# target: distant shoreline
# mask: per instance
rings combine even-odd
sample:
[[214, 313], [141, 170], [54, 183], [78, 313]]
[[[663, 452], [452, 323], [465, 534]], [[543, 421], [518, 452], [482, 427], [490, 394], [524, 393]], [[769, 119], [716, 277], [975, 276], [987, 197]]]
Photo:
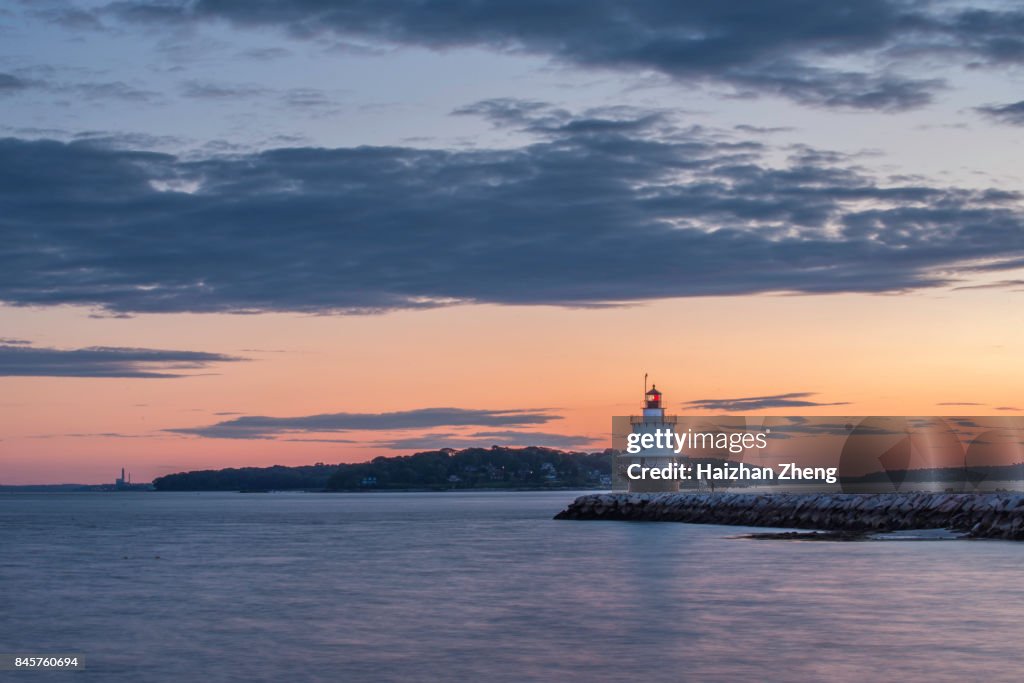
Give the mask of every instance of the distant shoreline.
[[37, 484], [15, 485], [0, 485], [0, 493], [43, 493], [50, 492], [57, 493], [61, 492], [68, 493], [103, 492], [151, 492], [156, 490], [151, 483], [132, 484], [119, 488], [111, 484], [70, 484]]
[[58, 485], [12, 485], [0, 486], [0, 494], [5, 493], [233, 493], [250, 494], [273, 493], [324, 493], [335, 494], [412, 493], [479, 492], [527, 492], [550, 491], [607, 491], [607, 488], [582, 486], [544, 487], [495, 487], [425, 488], [365, 489], [342, 489], [336, 490], [318, 489], [192, 489], [160, 490], [153, 488], [125, 490], [118, 490], [106, 485]]

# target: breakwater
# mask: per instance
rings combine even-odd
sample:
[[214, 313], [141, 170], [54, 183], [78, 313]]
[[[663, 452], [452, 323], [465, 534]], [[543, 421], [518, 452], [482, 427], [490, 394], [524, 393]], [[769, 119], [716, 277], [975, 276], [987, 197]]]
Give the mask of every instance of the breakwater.
[[939, 493], [915, 492], [910, 493], [856, 494], [727, 493], [707, 494], [685, 493], [626, 493], [592, 494], [579, 497], [564, 510], [556, 515], [554, 519], [595, 520], [660, 521], [859, 532], [873, 532], [915, 529], [946, 529], [967, 534], [972, 537], [1024, 540], [1024, 493]]

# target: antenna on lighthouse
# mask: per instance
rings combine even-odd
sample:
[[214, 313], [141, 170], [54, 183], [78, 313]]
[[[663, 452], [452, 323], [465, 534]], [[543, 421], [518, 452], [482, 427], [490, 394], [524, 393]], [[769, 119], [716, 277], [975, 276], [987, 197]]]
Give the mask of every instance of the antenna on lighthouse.
[[644, 375], [644, 393], [646, 396], [647, 388], [647, 381], [648, 375], [646, 372]]

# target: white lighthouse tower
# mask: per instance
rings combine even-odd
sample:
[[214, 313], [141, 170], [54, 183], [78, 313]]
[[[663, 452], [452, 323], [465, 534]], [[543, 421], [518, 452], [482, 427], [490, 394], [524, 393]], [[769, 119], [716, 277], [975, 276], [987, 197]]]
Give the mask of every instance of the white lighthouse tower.
[[[660, 430], [664, 436], [666, 430], [673, 430], [677, 422], [677, 417], [665, 415], [662, 393], [653, 384], [650, 390], [645, 392], [641, 415], [630, 417], [630, 427], [633, 434], [655, 434]], [[672, 445], [663, 439], [663, 448], [645, 448], [639, 455], [623, 454], [620, 458], [624, 467], [635, 464], [648, 468], [663, 468], [679, 461]], [[633, 479], [626, 476], [629, 492], [655, 492], [678, 491], [681, 483], [678, 479]]]

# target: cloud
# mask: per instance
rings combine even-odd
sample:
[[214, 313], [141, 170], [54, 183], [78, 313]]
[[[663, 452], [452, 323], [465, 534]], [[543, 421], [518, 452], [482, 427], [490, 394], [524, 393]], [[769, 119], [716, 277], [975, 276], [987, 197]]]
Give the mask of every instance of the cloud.
[[895, 430], [874, 424], [822, 421], [817, 418], [809, 420], [800, 416], [782, 417], [783, 422], [773, 421], [770, 425], [771, 439], [783, 439], [800, 438], [794, 435], [835, 436], [845, 438], [855, 430], [858, 435], [892, 436], [905, 434], [905, 431]]
[[262, 97], [272, 97], [282, 105], [291, 109], [327, 113], [340, 111], [339, 104], [332, 95], [325, 91], [316, 88], [298, 87], [278, 90], [251, 83], [223, 83], [191, 80], [183, 83], [181, 89], [183, 96], [194, 99], [221, 100], [233, 100]]
[[129, 84], [119, 81], [112, 81], [108, 82], [86, 82], [51, 86], [49, 89], [55, 92], [65, 94], [71, 94], [77, 97], [90, 100], [117, 100], [142, 103], [153, 103], [161, 100], [162, 96], [157, 92], [138, 88]]
[[[1024, 10], [965, 8], [945, 4], [896, 0], [781, 0], [767, 4], [740, 0], [637, 0], [633, 2], [595, 2], [588, 0], [511, 5], [474, 0], [337, 3], [330, 0], [271, 0], [259, 2], [223, 2], [219, 0], [121, 0], [104, 11], [119, 20], [159, 26], [224, 19], [240, 27], [281, 27], [298, 39], [331, 39], [443, 50], [473, 48], [546, 57], [573, 67], [659, 74], [682, 83], [712, 82], [731, 86], [737, 94], [758, 93], [773, 94], [811, 105], [863, 109], [898, 110], [925, 105], [943, 81], [902, 75], [898, 70], [934, 70], [935, 60], [993, 67], [1024, 62]], [[860, 69], [843, 68], [839, 65], [856, 64]]]
[[976, 402], [940, 402], [935, 405], [944, 406], [975, 406], [984, 405], [984, 404]]
[[816, 392], [793, 392], [774, 395], [737, 398], [713, 399], [701, 399], [685, 403], [684, 406], [691, 409], [708, 410], [728, 412], [755, 411], [771, 408], [790, 408], [850, 405], [848, 402], [830, 402], [826, 403], [809, 400], [810, 396], [815, 396]]
[[62, 438], [104, 438], [145, 439], [160, 438], [160, 434], [129, 434], [114, 432], [101, 432], [97, 433], [75, 433], [35, 435], [29, 438], [41, 439]]
[[1024, 279], [1011, 279], [981, 284], [960, 286], [954, 288], [954, 291], [967, 290], [1007, 289], [1014, 291], [1024, 291]]
[[31, 83], [23, 79], [8, 73], [0, 73], [0, 95], [8, 94], [21, 91], [31, 87]]
[[292, 51], [279, 47], [260, 47], [243, 50], [239, 56], [262, 61], [267, 60], [273, 60], [285, 58], [292, 55]]
[[100, 18], [96, 13], [83, 8], [67, 7], [51, 7], [42, 9], [36, 9], [31, 13], [39, 18], [72, 31], [107, 31]]
[[255, 84], [219, 83], [192, 80], [182, 84], [182, 95], [188, 98], [198, 99], [231, 100], [260, 96], [268, 93], [268, 88]]
[[0, 342], [0, 376], [45, 377], [132, 378], [173, 378], [190, 376], [187, 370], [204, 369], [215, 363], [240, 361], [244, 359], [221, 354], [204, 352], [112, 347], [93, 347], [70, 350], [31, 346], [21, 342], [13, 344]]
[[[154, 91], [141, 89], [121, 81], [71, 82], [52, 81], [39, 78], [28, 78], [6, 73], [0, 73], [0, 96], [18, 94], [29, 91], [39, 91], [61, 96], [70, 96], [90, 101], [107, 100], [115, 100], [142, 103], [158, 102], [162, 97]], [[55, 71], [49, 67], [37, 67], [25, 71], [51, 74]]]
[[365, 445], [365, 443], [356, 439], [330, 438], [279, 438], [278, 441], [297, 443], [338, 443], [360, 445]]
[[996, 410], [1003, 411], [1011, 411], [1018, 412], [1024, 410], [1024, 409], [1018, 407], [1010, 406], [1000, 406], [995, 408]]
[[1024, 126], [1024, 100], [1013, 103], [1000, 105], [992, 105], [977, 107], [976, 110], [989, 118], [998, 122], [1013, 125]]
[[415, 450], [449, 448], [459, 449], [477, 447], [489, 447], [493, 445], [512, 446], [543, 446], [562, 449], [587, 448], [598, 439], [592, 437], [539, 432], [508, 431], [480, 432], [459, 435], [449, 434], [433, 434], [379, 441], [372, 444], [394, 450]]
[[449, 408], [441, 407], [381, 413], [339, 413], [292, 417], [245, 416], [203, 427], [170, 429], [164, 431], [213, 438], [244, 439], [265, 439], [307, 433], [319, 434], [333, 432], [362, 431], [382, 431], [460, 426], [520, 426], [544, 424], [561, 418], [557, 415], [541, 410], [488, 410]]
[[987, 272], [1009, 270], [1013, 270], [1019, 268], [1024, 268], [1024, 258], [1007, 258], [993, 257], [993, 259], [987, 262], [978, 264], [965, 268], [965, 270], [976, 272]]
[[291, 88], [282, 93], [280, 97], [281, 104], [293, 109], [301, 109], [328, 113], [340, 111], [339, 103], [324, 91], [312, 88]]
[[947, 284], [958, 267], [997, 260], [1009, 267], [1024, 258], [1024, 216], [1016, 193], [878, 180], [858, 168], [858, 159], [800, 148], [779, 164], [776, 149], [713, 130], [680, 127], [664, 113], [618, 108], [572, 113], [537, 103], [496, 100], [463, 109], [528, 133], [534, 139], [517, 148], [457, 150], [398, 147], [313, 148], [295, 147], [183, 159], [157, 152], [127, 150], [82, 142], [0, 140], [0, 300], [19, 306], [75, 305], [97, 307], [114, 314], [150, 312], [375, 312], [481, 302], [498, 304], [592, 306], [674, 297], [762, 293], [889, 292]]
[[786, 126], [766, 127], [760, 126], [756, 126], [745, 124], [739, 124], [734, 126], [734, 129], [746, 133], [760, 135], [794, 131], [794, 127]]

